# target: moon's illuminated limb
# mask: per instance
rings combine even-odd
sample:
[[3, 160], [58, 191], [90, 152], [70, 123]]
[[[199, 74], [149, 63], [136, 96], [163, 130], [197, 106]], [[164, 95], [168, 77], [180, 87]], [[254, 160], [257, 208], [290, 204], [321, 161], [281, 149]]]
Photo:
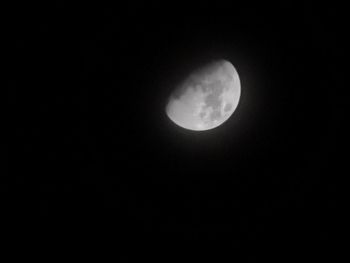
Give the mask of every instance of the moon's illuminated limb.
[[171, 96], [166, 108], [166, 112], [169, 118], [175, 123], [183, 128], [198, 131], [212, 129], [224, 123], [233, 113], [237, 107], [240, 99], [241, 87], [240, 80], [237, 71], [231, 63], [225, 60], [221, 60], [210, 64], [191, 74], [185, 82], [183, 86], [178, 87]]

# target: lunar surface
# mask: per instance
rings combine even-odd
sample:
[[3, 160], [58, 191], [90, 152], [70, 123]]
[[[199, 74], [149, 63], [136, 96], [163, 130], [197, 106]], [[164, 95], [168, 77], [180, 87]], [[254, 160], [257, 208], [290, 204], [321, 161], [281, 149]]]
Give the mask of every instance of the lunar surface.
[[241, 88], [240, 80], [237, 72], [233, 65], [228, 61], [224, 60], [220, 60], [209, 64], [195, 71], [176, 88], [170, 97], [166, 109], [166, 114], [174, 123], [186, 129], [199, 131], [212, 129], [220, 125], [229, 119], [237, 107], [240, 98]]

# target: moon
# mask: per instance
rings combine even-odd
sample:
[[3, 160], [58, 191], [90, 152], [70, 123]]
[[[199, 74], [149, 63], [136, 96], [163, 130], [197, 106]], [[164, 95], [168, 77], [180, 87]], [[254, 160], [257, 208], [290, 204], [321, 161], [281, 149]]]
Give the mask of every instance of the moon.
[[217, 60], [206, 65], [192, 72], [170, 95], [166, 108], [166, 113], [170, 120], [181, 127], [189, 130], [200, 131], [212, 129], [219, 126], [229, 119], [236, 109], [238, 105], [241, 93], [241, 83], [236, 69], [228, 60]]

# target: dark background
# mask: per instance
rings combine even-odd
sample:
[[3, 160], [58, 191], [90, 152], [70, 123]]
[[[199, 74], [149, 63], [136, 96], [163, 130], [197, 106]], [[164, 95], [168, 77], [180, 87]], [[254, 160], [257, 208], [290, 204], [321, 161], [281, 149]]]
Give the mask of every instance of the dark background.
[[[333, 256], [333, 245], [338, 238], [338, 179], [342, 172], [338, 164], [340, 123], [344, 120], [341, 90], [343, 83], [341, 34], [343, 23], [339, 7], [310, 4], [297, 5], [290, 2], [276, 5], [235, 2], [228, 4], [173, 5], [169, 3], [91, 4], [73, 5], [68, 1], [58, 1], [45, 5], [30, 6], [31, 13], [24, 9], [17, 12], [10, 22], [14, 51], [8, 67], [10, 129], [14, 139], [9, 141], [9, 174], [2, 186], [5, 213], [15, 227], [8, 228], [16, 232], [14, 244], [34, 245], [43, 253], [48, 250], [53, 258], [71, 251], [79, 256], [105, 255], [122, 262], [138, 260], [185, 261], [231, 261], [250, 262], [263, 259], [298, 259], [303, 255], [310, 259]], [[171, 122], [165, 114], [164, 107], [171, 89], [194, 68], [214, 58], [226, 58], [237, 68], [242, 83], [242, 96], [237, 110], [224, 125], [206, 132], [194, 132], [182, 129]]]

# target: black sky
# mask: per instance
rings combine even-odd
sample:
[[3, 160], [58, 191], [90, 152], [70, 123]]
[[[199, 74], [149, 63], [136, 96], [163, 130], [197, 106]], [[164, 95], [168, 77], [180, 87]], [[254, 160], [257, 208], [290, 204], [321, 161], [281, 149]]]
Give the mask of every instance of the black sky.
[[[335, 237], [337, 216], [337, 159], [341, 117], [342, 55], [340, 36], [342, 31], [337, 7], [306, 4], [299, 6], [293, 3], [274, 5], [232, 3], [223, 5], [192, 5], [148, 4], [73, 5], [67, 1], [57, 1], [46, 6], [38, 6], [36, 11], [13, 21], [12, 37], [16, 51], [9, 66], [9, 104], [12, 134], [16, 135], [9, 148], [10, 165], [8, 181], [3, 188], [8, 197], [6, 206], [24, 234], [30, 232], [24, 240], [33, 235], [44, 243], [61, 240], [62, 250], [79, 251], [85, 255], [101, 246], [115, 261], [122, 257], [124, 261], [159, 259], [163, 262], [176, 261], [222, 260], [252, 262], [256, 259], [271, 258], [290, 259], [306, 253], [308, 257], [330, 255], [327, 249]], [[242, 97], [236, 112], [224, 125], [206, 132], [194, 132], [181, 129], [167, 118], [164, 109], [169, 93], [192, 69], [214, 58], [226, 58], [236, 67], [241, 79]]]

